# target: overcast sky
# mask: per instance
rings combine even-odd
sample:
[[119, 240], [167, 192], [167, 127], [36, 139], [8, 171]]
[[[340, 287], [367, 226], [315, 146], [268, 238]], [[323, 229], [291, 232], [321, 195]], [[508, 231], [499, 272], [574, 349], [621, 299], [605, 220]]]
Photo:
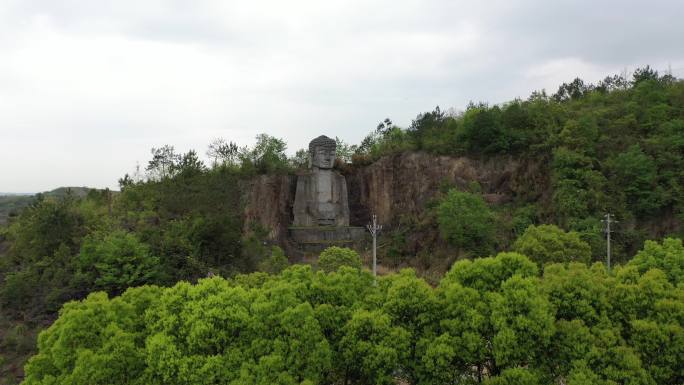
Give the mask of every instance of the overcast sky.
[[219, 136], [249, 146], [261, 131], [285, 139], [292, 153], [322, 133], [356, 144], [386, 116], [406, 127], [417, 114], [438, 106], [460, 110], [470, 101], [504, 102], [544, 88], [553, 93], [561, 83], [578, 76], [590, 82], [647, 64], [661, 71], [670, 67], [675, 76], [684, 77], [684, 1], [531, 0], [527, 1], [325, 0], [300, 1], [118, 0], [0, 0], [0, 192], [38, 192], [65, 185], [117, 188], [117, 179], [150, 159], [150, 147], [171, 144], [181, 151], [195, 149], [204, 154], [208, 141]]

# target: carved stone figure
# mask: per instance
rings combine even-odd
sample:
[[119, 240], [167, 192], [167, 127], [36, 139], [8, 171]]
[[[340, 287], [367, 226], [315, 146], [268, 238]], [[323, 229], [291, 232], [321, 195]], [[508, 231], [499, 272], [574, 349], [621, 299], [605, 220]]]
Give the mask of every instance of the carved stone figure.
[[326, 136], [319, 136], [311, 141], [309, 145], [310, 165], [310, 170], [305, 174], [298, 176], [293, 210], [294, 214], [294, 226], [312, 227], [317, 226], [349, 226], [349, 212], [346, 181], [342, 175], [333, 169], [336, 156], [336, 141]]

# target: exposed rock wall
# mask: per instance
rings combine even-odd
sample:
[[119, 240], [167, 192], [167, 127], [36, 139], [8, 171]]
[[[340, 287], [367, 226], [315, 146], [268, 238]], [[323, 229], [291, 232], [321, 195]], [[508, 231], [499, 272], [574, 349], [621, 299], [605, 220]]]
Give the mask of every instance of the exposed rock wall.
[[[384, 157], [367, 166], [350, 168], [344, 172], [348, 188], [351, 225], [362, 226], [368, 222], [371, 211], [375, 211], [382, 223], [391, 224], [402, 214], [418, 214], [444, 183], [466, 189], [474, 181], [480, 185], [485, 198], [489, 203], [496, 204], [508, 202], [518, 195], [529, 193], [524, 187], [534, 184], [539, 185], [544, 181], [532, 181], [526, 179], [536, 179], [545, 174], [540, 172], [537, 165], [517, 161], [511, 158], [500, 157], [481, 160], [459, 157], [436, 156], [424, 153], [406, 153]], [[287, 235], [287, 227], [291, 225], [293, 218], [292, 210], [296, 185], [296, 176], [263, 175], [256, 177], [245, 185], [245, 231], [249, 231], [254, 223], [270, 231], [268, 239], [283, 244]]]
[[379, 221], [390, 224], [403, 214], [416, 214], [423, 210], [426, 204], [436, 193], [443, 184], [452, 185], [464, 189], [474, 182], [479, 184], [488, 203], [497, 204], [508, 202], [520, 192], [516, 191], [527, 183], [521, 179], [530, 174], [527, 169], [530, 165], [524, 165], [510, 158], [493, 158], [486, 160], [478, 160], [462, 157], [435, 156], [423, 153], [405, 153], [394, 156], [384, 157], [365, 167], [353, 170], [346, 176], [349, 189], [351, 217], [352, 224], [361, 225], [367, 222], [371, 211], [377, 213]]
[[269, 232], [267, 238], [272, 241], [283, 242], [287, 234], [287, 228], [293, 221], [292, 209], [294, 198], [294, 190], [296, 186], [296, 176], [286, 175], [259, 175], [248, 182], [241, 188], [244, 192], [244, 226], [243, 233], [251, 233], [256, 225]]

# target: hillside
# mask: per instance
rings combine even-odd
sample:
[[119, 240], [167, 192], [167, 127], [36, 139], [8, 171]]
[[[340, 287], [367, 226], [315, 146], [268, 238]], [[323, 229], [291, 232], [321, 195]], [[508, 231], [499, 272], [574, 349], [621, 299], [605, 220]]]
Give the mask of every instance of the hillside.
[[19, 212], [33, 201], [34, 197], [31, 195], [0, 195], [0, 225], [3, 225], [7, 223], [9, 217], [12, 216], [18, 215]]
[[[49, 200], [24, 197], [11, 203], [18, 214], [0, 233], [9, 247], [0, 259], [0, 353], [7, 358], [2, 373], [18, 374], [20, 362], [33, 352], [36, 331], [54, 320], [65, 301], [87, 299], [70, 305], [47, 335], [54, 335], [33, 362], [27, 384], [47, 381], [53, 376], [79, 383], [75, 376], [97, 383], [87, 372], [90, 363], [122, 362], [120, 373], [145, 371], [147, 381], [169, 383], [183, 372], [187, 383], [199, 382], [197, 375], [220, 370], [211, 357], [222, 357], [234, 371], [223, 376], [248, 383], [275, 381], [269, 372], [287, 383], [323, 383], [321, 372], [342, 382], [362, 383], [365, 376], [388, 384], [395, 375], [410, 383], [444, 383], [446, 372], [457, 378], [502, 377], [498, 383], [564, 383], [570, 377], [590, 379], [588, 383], [678, 383], [683, 377], [674, 365], [661, 373], [653, 367], [658, 355], [638, 337], [647, 331], [668, 330], [661, 337], [669, 360], [680, 357], [673, 347], [682, 338], [681, 297], [682, 245], [684, 209], [684, 82], [643, 68], [631, 80], [614, 76], [592, 86], [578, 79], [562, 85], [554, 95], [536, 91], [526, 100], [516, 100], [500, 105], [472, 104], [462, 113], [446, 114], [440, 109], [420, 114], [406, 129], [385, 120], [357, 146], [338, 141], [337, 170], [346, 177], [352, 225], [364, 225], [374, 212], [385, 226], [380, 239], [379, 260], [383, 273], [410, 267], [415, 271], [388, 275], [377, 288], [367, 287], [368, 275], [359, 271], [327, 275], [298, 265], [282, 272], [288, 263], [310, 261], [312, 256], [300, 254], [287, 238], [296, 177], [306, 163], [301, 153], [288, 159], [285, 141], [262, 134], [252, 149], [225, 142], [213, 142], [214, 163], [206, 166], [193, 151], [178, 155], [170, 145], [155, 149], [144, 180], [121, 177], [121, 192], [56, 189]], [[89, 319], [92, 309], [128, 309], [122, 321], [113, 315], [92, 338], [121, 345], [95, 345], [77, 360], [74, 345], [54, 341], [81, 333], [73, 319]], [[372, 346], [398, 350], [393, 341], [405, 341], [411, 356], [394, 355], [394, 360], [353, 367], [364, 348], [354, 345], [367, 338]], [[606, 243], [601, 220], [607, 212], [618, 218], [612, 243], [615, 271], [604, 268]], [[195, 302], [215, 295], [237, 312], [204, 314]], [[309, 355], [288, 362], [288, 349], [299, 350], [299, 341], [308, 341], [307, 350], [328, 357], [308, 366]], [[166, 318], [187, 302], [183, 331], [166, 330]], [[555, 354], [548, 362], [535, 350], [537, 341]], [[142, 308], [155, 308], [154, 322], [142, 322]], [[211, 340], [213, 335], [241, 336], [240, 342]], [[311, 325], [311, 336], [297, 335], [301, 322]], [[625, 361], [601, 362], [599, 350]], [[266, 342], [256, 337], [270, 321], [271, 328]], [[359, 326], [367, 320], [377, 320], [372, 333]], [[548, 330], [527, 330], [525, 325], [547, 324]], [[577, 338], [582, 341], [581, 352], [568, 350]], [[658, 294], [649, 299], [637, 296], [643, 289]], [[470, 349], [467, 359], [449, 349]], [[243, 325], [231, 332], [221, 329], [234, 323]], [[579, 294], [572, 290], [580, 284], [591, 285]], [[170, 365], [161, 357], [184, 357]], [[462, 309], [448, 307], [461, 302], [473, 305]], [[175, 349], [169, 339], [187, 341]], [[379, 314], [367, 313], [387, 302]], [[232, 279], [199, 280], [216, 275]], [[156, 286], [126, 291], [143, 284]], [[124, 356], [105, 356], [113, 350]]]
[[[20, 211], [35, 201], [37, 194], [25, 193], [0, 193], [0, 227], [8, 222], [9, 217], [18, 215]], [[45, 197], [62, 198], [70, 193], [80, 198], [85, 197], [90, 189], [86, 187], [60, 187], [53, 190], [44, 192], [39, 194]]]

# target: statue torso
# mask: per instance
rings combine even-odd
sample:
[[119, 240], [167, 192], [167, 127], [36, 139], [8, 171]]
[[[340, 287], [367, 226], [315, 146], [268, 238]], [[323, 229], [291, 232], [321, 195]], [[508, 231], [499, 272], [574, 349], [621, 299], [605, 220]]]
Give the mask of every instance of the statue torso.
[[349, 212], [347, 198], [346, 182], [344, 176], [331, 169], [323, 169], [315, 168], [310, 172], [298, 177], [294, 208], [294, 226], [349, 226]]

